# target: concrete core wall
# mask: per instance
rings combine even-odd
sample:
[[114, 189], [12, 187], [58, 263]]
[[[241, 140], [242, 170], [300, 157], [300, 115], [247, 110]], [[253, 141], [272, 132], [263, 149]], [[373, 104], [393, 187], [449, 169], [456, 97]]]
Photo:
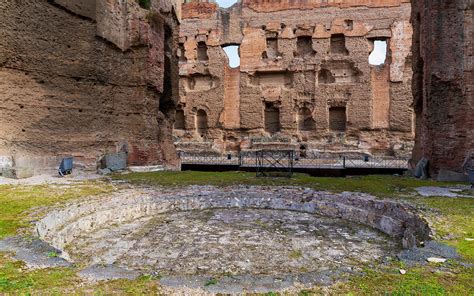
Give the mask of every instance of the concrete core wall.
[[[302, 146], [317, 153], [323, 152], [334, 153], [346, 152], [404, 156], [410, 154], [414, 139], [411, 85], [411, 47], [412, 29], [410, 23], [411, 5], [409, 1], [358, 1], [339, 3], [323, 1], [282, 1], [275, 3], [246, 0], [226, 9], [205, 1], [193, 1], [182, 4], [183, 15], [179, 40], [180, 108], [184, 113], [184, 128], [175, 129], [174, 137], [178, 150], [210, 150], [218, 152], [252, 149], [252, 143], [281, 141], [297, 147]], [[384, 39], [388, 45], [388, 56], [384, 66], [369, 65], [368, 58], [373, 49], [373, 41]], [[222, 48], [228, 45], [239, 45], [240, 68], [229, 70], [227, 56]], [[197, 133], [195, 122], [197, 111], [202, 109], [208, 113], [208, 132], [204, 135]], [[331, 129], [331, 110], [337, 112], [337, 129]], [[205, 43], [208, 58], [202, 58]], [[307, 124], [299, 128], [303, 119]], [[340, 119], [345, 110], [345, 121]], [[239, 90], [234, 89], [238, 82]]]
[[[175, 88], [177, 93], [177, 62], [173, 65], [175, 59], [165, 62], [165, 52], [171, 55], [173, 43], [177, 40], [177, 19], [172, 5], [166, 1], [152, 1], [153, 5], [150, 10], [141, 8], [135, 0], [121, 1], [90, 0], [68, 1], [26, 0], [26, 1], [0, 1], [0, 88], [0, 156], [10, 159], [12, 165], [31, 166], [37, 169], [57, 167], [59, 158], [65, 155], [73, 155], [77, 163], [94, 166], [98, 158], [106, 152], [127, 151], [130, 165], [173, 163], [175, 158], [174, 145], [162, 138], [167, 135], [170, 139], [173, 112], [165, 112], [164, 103], [175, 105], [169, 93], [172, 86], [166, 85], [165, 78], [166, 67], [174, 71]], [[167, 36], [166, 27], [176, 35]]]
[[457, 172], [462, 172], [463, 161], [470, 151], [474, 151], [474, 79], [473, 72], [474, 64], [473, 55], [474, 25], [474, 4], [472, 0], [437, 1], [427, 1], [415, 0], [413, 4], [412, 22], [415, 28], [413, 52], [414, 70], [413, 88], [415, 100], [416, 120], [416, 145], [414, 151], [414, 159], [418, 160], [424, 157], [429, 160], [429, 169], [432, 176], [436, 176], [441, 170]]

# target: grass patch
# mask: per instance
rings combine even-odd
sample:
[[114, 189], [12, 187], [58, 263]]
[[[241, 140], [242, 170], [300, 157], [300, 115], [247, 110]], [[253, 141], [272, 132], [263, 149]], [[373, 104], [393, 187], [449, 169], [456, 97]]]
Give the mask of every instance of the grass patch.
[[301, 250], [294, 250], [290, 253], [289, 257], [290, 259], [294, 259], [295, 260], [301, 258], [303, 255]]
[[443, 186], [452, 185], [452, 183], [441, 183], [428, 180], [419, 180], [397, 176], [383, 175], [359, 176], [343, 178], [321, 177], [314, 177], [304, 174], [295, 173], [293, 178], [256, 178], [255, 173], [241, 172], [207, 172], [186, 171], [182, 172], [161, 172], [139, 173], [132, 173], [121, 175], [114, 175], [113, 178], [119, 180], [124, 180], [137, 185], [165, 186], [170, 187], [193, 185], [212, 185], [221, 187], [235, 185], [287, 186], [294, 186], [307, 187], [319, 190], [328, 190], [336, 192], [349, 191], [356, 191], [368, 193], [381, 197], [389, 197], [400, 194], [412, 192], [416, 187], [427, 186]]
[[435, 232], [436, 238], [442, 240], [446, 243], [457, 248], [458, 252], [469, 261], [474, 262], [474, 241], [466, 241], [466, 238], [474, 238], [474, 198], [453, 198], [433, 197], [420, 199], [419, 202], [432, 209], [436, 209], [437, 212], [428, 213], [426, 217], [429, 221], [432, 228]]
[[214, 278], [213, 278], [209, 280], [205, 283], [206, 288], [208, 286], [210, 286], [218, 284], [218, 280]]
[[57, 258], [59, 256], [58, 253], [53, 251], [54, 252], [49, 252], [47, 255], [48, 258]]
[[45, 290], [49, 291], [53, 288], [73, 286], [77, 280], [74, 269], [68, 268], [59, 268], [28, 271], [23, 262], [15, 261], [11, 260], [5, 255], [0, 254], [0, 293], [5, 293], [35, 291]]
[[82, 197], [96, 195], [113, 191], [112, 185], [100, 182], [90, 182], [88, 183], [82, 183], [71, 185], [54, 185], [26, 186], [0, 186], [0, 203], [1, 207], [0, 222], [0, 239], [14, 235], [20, 227], [28, 227], [31, 223], [25, 219], [25, 212], [35, 207], [46, 206], [50, 206], [55, 204]]
[[366, 269], [363, 276], [352, 277], [349, 282], [337, 284], [331, 292], [330, 295], [391, 295], [395, 296], [408, 295], [473, 295], [474, 289], [472, 278], [474, 277], [474, 269], [460, 266], [451, 267], [451, 271], [441, 272], [431, 267], [419, 267], [408, 269], [406, 275], [401, 275], [398, 268], [394, 265], [391, 266], [381, 267], [374, 269]]

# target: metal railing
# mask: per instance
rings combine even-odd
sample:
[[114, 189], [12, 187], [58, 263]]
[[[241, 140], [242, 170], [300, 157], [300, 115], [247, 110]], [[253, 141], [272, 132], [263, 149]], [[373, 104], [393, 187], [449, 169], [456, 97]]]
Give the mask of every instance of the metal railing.
[[257, 177], [275, 176], [274, 173], [277, 172], [281, 176], [291, 177], [293, 174], [293, 170], [295, 159], [295, 150], [281, 150], [277, 151], [271, 150], [261, 150], [256, 152], [256, 171]]
[[240, 166], [241, 164], [240, 159], [240, 155], [227, 154], [223, 155], [210, 153], [200, 153], [180, 152], [180, 158], [181, 164], [198, 165], [233, 165]]
[[[408, 158], [364, 156], [338, 156], [316, 155], [301, 157], [293, 150], [293, 168], [324, 169], [408, 169]], [[233, 166], [253, 168], [258, 167], [258, 155], [259, 151], [243, 151], [245, 152], [224, 154], [197, 152], [180, 152], [180, 160], [182, 165], [210, 165]], [[276, 155], [283, 151], [275, 150]]]

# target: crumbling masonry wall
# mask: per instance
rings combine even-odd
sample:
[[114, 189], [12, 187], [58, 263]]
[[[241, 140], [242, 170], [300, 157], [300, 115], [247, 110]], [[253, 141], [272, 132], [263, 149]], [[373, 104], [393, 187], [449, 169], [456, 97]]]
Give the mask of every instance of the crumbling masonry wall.
[[413, 88], [415, 100], [414, 104], [417, 117], [416, 126], [416, 145], [414, 151], [414, 157], [416, 161], [424, 157], [429, 160], [429, 168], [432, 175], [436, 176], [441, 170], [457, 172], [462, 172], [463, 161], [469, 152], [474, 150], [474, 78], [473, 73], [474, 63], [473, 56], [474, 24], [473, 1], [467, 0], [439, 1], [428, 1], [414, 0], [413, 5], [412, 21], [415, 28], [413, 52], [414, 68]]
[[[89, 0], [74, 1], [70, 0], [21, 0], [23, 1], [0, 1], [0, 141], [0, 158], [4, 160], [4, 164], [33, 167], [38, 169], [58, 166], [58, 158], [67, 155], [73, 155], [76, 161], [88, 165], [95, 165], [97, 158], [107, 152], [127, 151], [130, 165], [173, 163], [175, 155], [174, 148], [170, 140], [166, 141], [164, 137], [171, 139], [171, 129], [174, 105], [171, 92], [177, 93], [177, 62], [173, 57], [167, 62], [165, 58], [167, 51], [170, 56], [177, 37], [177, 15], [179, 6], [173, 1], [153, 1], [149, 9], [142, 9], [135, 0], [121, 1]], [[166, 84], [165, 78], [176, 82]], [[176, 77], [167, 78], [165, 72]]]
[[[173, 131], [178, 149], [219, 152], [252, 149], [258, 141], [279, 147], [288, 146], [322, 152], [369, 153], [391, 155], [408, 155], [411, 151], [413, 136], [413, 118], [411, 86], [411, 47], [412, 29], [410, 23], [411, 3], [407, 1], [308, 1], [263, 1], [245, 0], [228, 9], [222, 9], [212, 2], [195, 0], [184, 3], [178, 50], [180, 79], [179, 112], [184, 115], [184, 123]], [[386, 63], [380, 66], [370, 66], [368, 60], [375, 40], [386, 40], [389, 48]], [[228, 45], [239, 45], [241, 63], [238, 69], [229, 69], [227, 57], [222, 47]], [[206, 131], [196, 132], [197, 113], [206, 111], [208, 121]]]

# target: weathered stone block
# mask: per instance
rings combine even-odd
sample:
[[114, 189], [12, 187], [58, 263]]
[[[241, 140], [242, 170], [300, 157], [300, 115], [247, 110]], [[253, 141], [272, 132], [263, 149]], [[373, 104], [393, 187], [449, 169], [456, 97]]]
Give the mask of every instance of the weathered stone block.
[[452, 171], [444, 169], [441, 169], [438, 174], [437, 179], [438, 181], [443, 182], [466, 182], [468, 181], [468, 177], [465, 174]]
[[103, 166], [108, 169], [112, 171], [114, 171], [123, 170], [127, 168], [127, 154], [124, 152], [118, 152], [120, 153], [107, 154], [103, 159]]
[[34, 175], [34, 171], [32, 168], [18, 167], [6, 167], [2, 169], [2, 176], [6, 178], [17, 179], [23, 179], [32, 177]]
[[11, 167], [13, 165], [12, 158], [7, 156], [0, 156], [0, 174], [2, 170], [2, 168], [7, 167]]

